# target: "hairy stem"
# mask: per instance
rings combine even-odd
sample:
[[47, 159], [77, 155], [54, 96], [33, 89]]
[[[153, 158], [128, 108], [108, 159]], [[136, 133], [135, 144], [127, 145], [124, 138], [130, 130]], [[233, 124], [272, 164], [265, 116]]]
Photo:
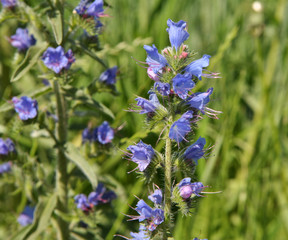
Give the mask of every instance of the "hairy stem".
[[[67, 206], [67, 185], [68, 181], [67, 166], [67, 160], [65, 154], [65, 146], [67, 138], [67, 115], [65, 98], [61, 92], [59, 84], [57, 80], [54, 83], [54, 89], [56, 97], [57, 106], [58, 124], [58, 137], [59, 141], [57, 146], [58, 150], [58, 155], [56, 173], [56, 190], [58, 195], [57, 210], [64, 213], [68, 213]], [[69, 224], [59, 216], [57, 220], [59, 226], [58, 239], [61, 240], [69, 240]]]

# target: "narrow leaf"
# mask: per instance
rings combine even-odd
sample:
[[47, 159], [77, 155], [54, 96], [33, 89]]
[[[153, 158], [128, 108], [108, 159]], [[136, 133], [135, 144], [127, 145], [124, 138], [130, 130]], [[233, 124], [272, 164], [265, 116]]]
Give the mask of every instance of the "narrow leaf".
[[48, 20], [51, 25], [53, 32], [55, 40], [58, 45], [61, 45], [63, 38], [63, 32], [62, 19], [61, 12], [59, 10], [55, 10], [53, 13], [49, 14], [48, 19]]

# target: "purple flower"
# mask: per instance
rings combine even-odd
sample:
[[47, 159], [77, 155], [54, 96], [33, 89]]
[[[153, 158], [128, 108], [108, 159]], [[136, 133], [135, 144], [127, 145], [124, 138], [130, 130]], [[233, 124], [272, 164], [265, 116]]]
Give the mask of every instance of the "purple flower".
[[16, 6], [17, 2], [17, 0], [1, 0], [2, 6], [5, 8], [11, 8]]
[[91, 0], [81, 0], [79, 4], [76, 6], [74, 10], [78, 13], [77, 14], [81, 15], [85, 14], [86, 11], [88, 7], [89, 2], [91, 2]]
[[36, 100], [32, 100], [31, 98], [26, 96], [22, 96], [19, 100], [17, 97], [13, 97], [12, 100], [15, 110], [19, 115], [20, 119], [23, 120], [33, 119], [37, 116], [38, 104]]
[[184, 158], [189, 161], [194, 161], [196, 165], [198, 164], [198, 160], [204, 156], [205, 152], [205, 150], [203, 149], [206, 143], [206, 142], [205, 138], [203, 138], [199, 137], [197, 141], [187, 148], [185, 152], [184, 153]]
[[176, 141], [178, 143], [185, 139], [185, 135], [189, 132], [191, 131], [190, 120], [191, 119], [193, 118], [193, 111], [188, 111], [182, 115], [180, 119], [174, 122], [171, 127], [169, 133], [169, 138]]
[[168, 83], [156, 82], [154, 85], [154, 86], [157, 90], [162, 96], [168, 96], [170, 93], [170, 84]]
[[132, 238], [132, 239], [129, 240], [150, 240], [150, 237], [146, 235], [148, 234], [145, 227], [142, 225], [140, 225], [139, 229], [139, 233], [130, 232], [130, 234]]
[[17, 48], [19, 51], [23, 51], [27, 50], [30, 46], [35, 45], [36, 41], [36, 40], [33, 35], [30, 35], [29, 37], [28, 29], [25, 29], [19, 28], [16, 30], [16, 34], [11, 36], [10, 41], [10, 42], [12, 46]]
[[93, 138], [93, 130], [90, 128], [88, 127], [84, 129], [82, 133], [82, 144], [84, 144], [86, 142], [92, 142]]
[[195, 238], [192, 240], [209, 240], [207, 239], [201, 239]]
[[58, 46], [56, 49], [51, 47], [48, 47], [46, 51], [44, 53], [42, 57], [42, 60], [46, 66], [47, 67], [52, 70], [56, 73], [58, 74], [63, 68], [68, 69], [69, 69], [71, 65], [75, 60], [74, 56], [70, 48], [66, 54], [64, 54], [64, 50], [62, 46]]
[[166, 29], [169, 35], [169, 39], [172, 47], [176, 47], [175, 48], [177, 51], [181, 45], [184, 41], [188, 39], [189, 35], [189, 34], [186, 30], [186, 22], [182, 21], [182, 20], [176, 23], [175, 23], [170, 19], [169, 18], [167, 22], [168, 28]]
[[207, 105], [210, 100], [209, 96], [212, 94], [213, 90], [213, 88], [210, 88], [206, 91], [208, 92], [199, 92], [194, 94], [189, 97], [187, 103], [193, 108], [195, 108], [199, 110], [203, 113], [204, 113], [204, 109], [206, 105]]
[[148, 200], [149, 199], [156, 204], [161, 204], [162, 200], [162, 191], [160, 189], [156, 189], [152, 194], [148, 196]]
[[182, 99], [186, 99], [188, 95], [188, 93], [195, 85], [196, 84], [192, 81], [191, 76], [190, 74], [186, 74], [182, 75], [183, 74], [178, 74], [172, 79], [173, 83], [173, 89], [176, 94]]
[[17, 220], [20, 225], [25, 226], [33, 223], [34, 212], [35, 208], [33, 207], [26, 206], [23, 211], [20, 215]]
[[100, 75], [99, 80], [101, 82], [105, 83], [109, 85], [112, 85], [116, 83], [116, 75], [118, 70], [117, 66], [115, 66], [113, 67], [108, 69]]
[[88, 197], [88, 199], [89, 203], [95, 206], [102, 203], [107, 203], [116, 198], [116, 194], [112, 191], [107, 191], [103, 184], [104, 183], [99, 183], [95, 191], [90, 193]]
[[211, 56], [204, 54], [201, 58], [190, 63], [184, 70], [192, 75], [196, 76], [200, 81], [202, 78], [202, 73], [203, 67], [205, 67], [209, 66], [209, 60]]
[[156, 74], [164, 67], [168, 64], [166, 59], [162, 55], [158, 53], [158, 49], [156, 48], [154, 44], [153, 43], [152, 47], [147, 45], [144, 45], [144, 49], [146, 50], [148, 57], [147, 55], [146, 61], [149, 66], [153, 71]]
[[[158, 80], [159, 82], [159, 77], [157, 73], [154, 73], [153, 68], [152, 67], [148, 67], [147, 70], [148, 77], [153, 80], [157, 82]], [[161, 70], [158, 72], [161, 73]]]
[[77, 204], [77, 208], [78, 208], [84, 211], [85, 212], [89, 212], [92, 208], [91, 204], [89, 203], [86, 195], [84, 194], [79, 194], [75, 196], [74, 199], [75, 204]]
[[131, 156], [131, 160], [136, 163], [138, 164], [138, 168], [140, 171], [144, 171], [150, 163], [155, 153], [151, 145], [148, 145], [144, 143], [140, 140], [141, 141], [137, 144], [135, 145], [131, 145], [126, 149], [132, 152], [132, 154], [128, 154]]
[[5, 172], [10, 172], [11, 170], [12, 162], [9, 161], [9, 162], [4, 163], [0, 165], [0, 174], [7, 173]]
[[102, 144], [106, 144], [112, 142], [112, 141], [114, 137], [114, 129], [110, 127], [108, 122], [106, 121], [104, 121], [97, 129], [97, 140]]
[[15, 146], [11, 139], [9, 138], [8, 138], [5, 140], [4, 141], [1, 137], [0, 139], [0, 155], [7, 155], [11, 152], [15, 152]]
[[96, 0], [92, 3], [91, 3], [86, 12], [87, 12], [87, 15], [92, 16], [98, 18], [102, 16], [103, 16], [104, 9], [103, 8], [103, 0]]
[[156, 94], [152, 92], [151, 91], [149, 98], [149, 100], [139, 97], [135, 99], [137, 101], [137, 105], [141, 107], [143, 109], [138, 112], [141, 114], [150, 113], [155, 111], [160, 104]]
[[189, 178], [183, 178], [185, 179], [181, 180], [178, 186], [179, 192], [180, 192], [180, 196], [184, 199], [187, 199], [191, 197], [191, 195], [202, 196], [198, 194], [200, 194], [203, 188], [205, 188], [203, 184], [201, 182], [197, 182], [191, 183], [191, 178], [187, 177]]

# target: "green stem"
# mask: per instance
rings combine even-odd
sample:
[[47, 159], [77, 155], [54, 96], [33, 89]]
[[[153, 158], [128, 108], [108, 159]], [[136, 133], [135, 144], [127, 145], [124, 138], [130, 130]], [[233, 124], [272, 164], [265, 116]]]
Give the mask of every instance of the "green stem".
[[[56, 173], [56, 189], [58, 196], [58, 200], [56, 209], [64, 213], [68, 213], [67, 206], [67, 186], [68, 182], [67, 165], [67, 160], [65, 154], [65, 146], [67, 139], [67, 115], [65, 98], [61, 92], [58, 80], [54, 80], [54, 90], [56, 97], [57, 106], [58, 122], [58, 137], [59, 141], [57, 146], [58, 150], [58, 155]], [[58, 239], [61, 240], [69, 240], [69, 223], [64, 220], [59, 216], [57, 220], [59, 226]]]
[[165, 225], [167, 226], [166, 230], [169, 234], [170, 230], [171, 218], [171, 173], [172, 169], [171, 152], [171, 140], [167, 135], [166, 139], [165, 154], [165, 193], [165, 205], [164, 209], [165, 219]]

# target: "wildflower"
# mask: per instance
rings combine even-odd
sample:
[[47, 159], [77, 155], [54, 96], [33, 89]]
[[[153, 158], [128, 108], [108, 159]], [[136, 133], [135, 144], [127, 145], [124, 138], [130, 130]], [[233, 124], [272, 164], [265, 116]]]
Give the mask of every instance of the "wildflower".
[[93, 205], [89, 203], [86, 195], [84, 194], [79, 194], [75, 196], [74, 199], [75, 204], [77, 204], [77, 208], [78, 208], [84, 211], [85, 212], [89, 212], [92, 208]]
[[156, 94], [152, 92], [150, 92], [149, 100], [139, 97], [135, 99], [137, 101], [137, 105], [141, 107], [143, 109], [138, 112], [141, 114], [150, 113], [155, 112], [155, 111], [160, 105], [159, 101]]
[[11, 36], [10, 41], [10, 42], [12, 46], [17, 48], [19, 51], [23, 51], [27, 50], [30, 46], [35, 45], [36, 41], [36, 40], [32, 34], [29, 37], [28, 29], [25, 29], [19, 28], [16, 30], [16, 34]]
[[87, 9], [87, 15], [92, 16], [98, 18], [102, 16], [104, 16], [103, 13], [104, 12], [103, 5], [103, 0], [96, 0], [92, 3], [91, 3]]
[[17, 4], [17, 0], [1, 0], [2, 6], [5, 8], [11, 8], [16, 6]]
[[88, 7], [89, 2], [91, 2], [91, 0], [81, 0], [79, 4], [75, 7], [74, 11], [78, 14], [81, 15], [85, 14], [86, 11]]
[[213, 90], [213, 88], [209, 88], [206, 92], [199, 92], [194, 94], [189, 97], [187, 102], [191, 107], [199, 110], [203, 113], [204, 113], [204, 109], [206, 105], [207, 105], [210, 100], [209, 96], [212, 94]]
[[[204, 54], [202, 57], [202, 58], [196, 60], [190, 63], [184, 70], [192, 75], [197, 77], [200, 81], [202, 78], [203, 73], [202, 75], [203, 68], [209, 66], [209, 60], [211, 56]], [[207, 76], [208, 78], [208, 75], [204, 75]]]
[[192, 240], [209, 240], [207, 239], [201, 239], [195, 238]]
[[25, 121], [26, 120], [35, 118], [37, 116], [38, 104], [36, 100], [32, 100], [31, 98], [26, 96], [22, 96], [19, 100], [17, 97], [13, 97], [12, 100], [15, 110], [19, 115], [20, 119]]
[[140, 171], [144, 171], [150, 163], [155, 153], [151, 145], [148, 145], [144, 143], [140, 140], [141, 141], [137, 144], [135, 145], [131, 145], [126, 149], [132, 152], [131, 156], [131, 160], [136, 163], [138, 164], [138, 168]]
[[178, 186], [179, 192], [180, 192], [180, 196], [184, 199], [188, 199], [189, 198], [193, 195], [200, 196], [199, 193], [201, 193], [202, 189], [205, 188], [203, 184], [201, 182], [197, 182], [191, 183], [191, 178], [187, 177], [189, 178], [183, 178], [185, 179], [181, 180]]
[[197, 141], [190, 146], [188, 147], [184, 153], [184, 158], [189, 161], [194, 161], [196, 165], [198, 164], [198, 160], [204, 156], [205, 150], [203, 149], [206, 143], [206, 142], [205, 138], [203, 138], [199, 137]]
[[149, 199], [156, 204], [161, 204], [162, 200], [162, 191], [160, 189], [156, 189], [152, 194], [148, 196], [148, 200]]
[[44, 53], [42, 57], [42, 60], [46, 66], [47, 67], [52, 70], [56, 73], [58, 74], [63, 68], [68, 69], [69, 69], [71, 65], [75, 60], [75, 59], [71, 50], [67, 50], [69, 51], [65, 54], [64, 55], [64, 50], [62, 46], [58, 46], [57, 48], [48, 47], [46, 51]]
[[112, 85], [116, 83], [116, 75], [118, 70], [117, 66], [115, 66], [113, 67], [108, 69], [100, 75], [99, 80], [101, 82], [105, 83], [109, 85]]
[[98, 141], [102, 144], [106, 144], [111, 142], [113, 140], [114, 136], [114, 132], [113, 128], [110, 127], [107, 121], [105, 121], [98, 127], [97, 132], [97, 137]]
[[178, 74], [172, 79], [173, 83], [173, 89], [176, 94], [182, 99], [186, 99], [188, 95], [188, 93], [195, 85], [195, 84], [191, 78], [192, 77], [188, 74]]
[[139, 229], [139, 233], [130, 232], [130, 234], [132, 238], [129, 240], [149, 240], [150, 238], [151, 237], [147, 236], [148, 232], [147, 234], [146, 228], [142, 225], [140, 225]]
[[191, 119], [193, 118], [193, 111], [188, 111], [182, 115], [180, 119], [174, 122], [171, 126], [169, 133], [169, 138], [176, 141], [178, 143], [185, 139], [185, 135], [189, 132], [191, 131], [190, 120]]
[[7, 155], [11, 152], [15, 152], [15, 146], [13, 142], [10, 138], [8, 138], [5, 140], [4, 141], [1, 137], [0, 139], [0, 155]]
[[86, 142], [92, 142], [93, 138], [93, 133], [92, 129], [88, 128], [85, 128], [82, 133], [82, 144]]
[[158, 53], [158, 49], [156, 48], [154, 44], [153, 43], [152, 47], [147, 45], [144, 45], [144, 49], [146, 50], [148, 57], [147, 55], [146, 61], [149, 66], [153, 71], [156, 74], [163, 68], [168, 64], [166, 59], [162, 55]]
[[182, 20], [176, 23], [175, 23], [170, 19], [169, 18], [167, 22], [168, 28], [166, 29], [169, 35], [169, 39], [172, 47], [176, 47], [175, 48], [177, 51], [179, 48], [185, 40], [187, 40], [189, 36], [189, 34], [186, 30], [186, 22], [185, 22]]
[[88, 201], [95, 206], [101, 203], [107, 203], [116, 198], [116, 194], [112, 191], [107, 191], [103, 184], [104, 183], [99, 183], [95, 191], [90, 193], [88, 197]]
[[[159, 82], [159, 77], [157, 73], [154, 73], [153, 68], [149, 67], [147, 69], [147, 74], [149, 78], [157, 82], [158, 80]], [[161, 73], [161, 70], [158, 72]]]
[[0, 165], [0, 174], [7, 173], [5, 172], [10, 172], [11, 170], [12, 163], [11, 162], [7, 162]]
[[17, 220], [20, 225], [25, 226], [33, 223], [34, 212], [35, 208], [33, 207], [26, 206], [23, 211], [20, 215]]
[[170, 93], [170, 84], [168, 83], [156, 82], [154, 85], [154, 86], [162, 96], [168, 96]]

